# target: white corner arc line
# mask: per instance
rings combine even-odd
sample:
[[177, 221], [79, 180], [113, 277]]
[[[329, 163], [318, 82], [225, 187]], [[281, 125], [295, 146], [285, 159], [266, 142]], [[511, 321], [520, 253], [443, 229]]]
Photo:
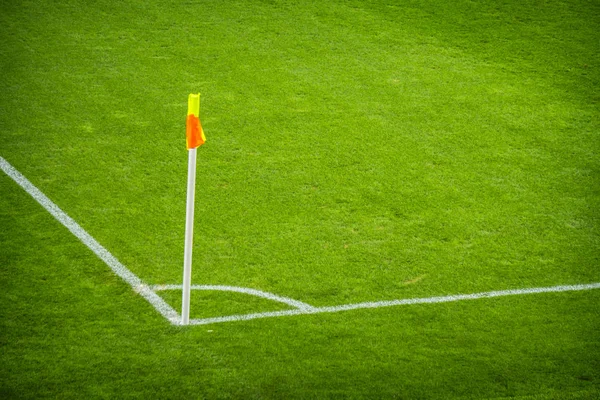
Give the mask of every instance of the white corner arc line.
[[[300, 310], [307, 311], [316, 310], [316, 308], [306, 303], [286, 297], [280, 296], [275, 294], [254, 289], [241, 287], [220, 285], [191, 285], [191, 290], [219, 291], [236, 292], [255, 296], [286, 304]], [[172, 290], [182, 290], [182, 285], [175, 285], [172, 284], [168, 285], [155, 285], [150, 288], [155, 291]]]
[[600, 283], [592, 283], [588, 284], [566, 285], [548, 287], [544, 287], [521, 289], [515, 289], [468, 294], [463, 294], [423, 298], [417, 298], [397, 300], [349, 304], [336, 306], [314, 307], [309, 310], [302, 310], [298, 309], [281, 311], [228, 316], [190, 320], [190, 325], [202, 325], [226, 322], [243, 321], [265, 318], [298, 315], [302, 315], [322, 313], [332, 313], [351, 310], [364, 309], [370, 309], [403, 305], [424, 304], [441, 303], [499, 297], [515, 295], [560, 292], [581, 291], [585, 290], [600, 289]]
[[138, 277], [122, 264], [106, 249], [101, 245], [76, 222], [63, 211], [26, 178], [10, 164], [4, 158], [0, 157], [0, 168], [40, 204], [46, 210], [103, 261], [121, 278], [143, 297], [162, 315], [173, 324], [179, 324], [180, 319], [179, 314]]

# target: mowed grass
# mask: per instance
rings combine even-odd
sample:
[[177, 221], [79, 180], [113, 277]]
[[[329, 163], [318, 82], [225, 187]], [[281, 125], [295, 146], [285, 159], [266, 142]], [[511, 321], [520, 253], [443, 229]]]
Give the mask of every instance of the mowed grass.
[[[153, 2], [67, 1], [44, 3], [22, 1], [1, 5], [0, 153], [139, 277], [149, 284], [181, 283], [186, 171], [184, 128], [187, 94], [201, 92], [201, 117], [209, 142], [199, 149], [193, 283], [249, 287], [286, 296], [317, 306], [600, 281], [599, 199], [599, 127], [600, 9], [595, 2], [386, 2]], [[440, 305], [425, 305], [182, 328], [172, 327], [5, 175], [1, 175], [2, 357], [1, 389], [4, 397], [311, 398], [488, 398], [526, 396], [537, 398], [593, 398], [600, 395], [600, 318], [597, 292], [550, 294]], [[192, 318], [282, 309], [280, 305], [236, 294], [204, 293], [193, 293]], [[160, 294], [178, 309], [180, 291]]]

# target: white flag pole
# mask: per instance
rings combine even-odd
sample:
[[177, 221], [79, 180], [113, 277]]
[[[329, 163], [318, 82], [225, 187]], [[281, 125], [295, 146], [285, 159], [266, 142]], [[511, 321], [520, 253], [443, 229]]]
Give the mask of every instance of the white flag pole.
[[192, 257], [194, 216], [195, 194], [196, 162], [196, 148], [192, 148], [188, 150], [188, 173], [187, 190], [186, 213], [185, 238], [184, 259], [183, 287], [182, 302], [182, 325], [189, 325], [190, 303]]
[[197, 94], [190, 94], [188, 97], [188, 114], [186, 122], [186, 142], [188, 150], [188, 176], [187, 189], [186, 212], [185, 244], [184, 253], [184, 267], [182, 291], [182, 315], [181, 325], [189, 325], [191, 280], [194, 218], [195, 196], [196, 164], [196, 148], [202, 145], [206, 139], [200, 123], [199, 116], [200, 94]]

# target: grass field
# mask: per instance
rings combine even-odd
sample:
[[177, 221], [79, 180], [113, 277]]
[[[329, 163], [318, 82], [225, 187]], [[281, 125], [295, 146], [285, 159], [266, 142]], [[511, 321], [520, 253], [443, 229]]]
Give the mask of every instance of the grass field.
[[[600, 4], [595, 1], [331, 1], [95, 1], [3, 2], [0, 6], [0, 154], [136, 275], [149, 285], [182, 284], [187, 158], [184, 138], [187, 94], [201, 92], [201, 117], [208, 141], [198, 152], [193, 284], [234, 286], [259, 290], [305, 302], [315, 307], [600, 282]], [[172, 325], [4, 173], [0, 173], [0, 397], [4, 398], [427, 399], [600, 399], [600, 290], [536, 294], [438, 304], [423, 304], [184, 327]], [[283, 304], [239, 293], [194, 290], [191, 308], [193, 319], [290, 309]], [[181, 290], [158, 292], [174, 309], [181, 310]]]

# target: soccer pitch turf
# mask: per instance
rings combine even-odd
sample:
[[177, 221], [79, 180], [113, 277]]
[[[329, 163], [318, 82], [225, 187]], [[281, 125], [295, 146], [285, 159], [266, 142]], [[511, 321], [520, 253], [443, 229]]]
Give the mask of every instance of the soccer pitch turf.
[[[598, 211], [600, 205], [598, 84], [600, 61], [600, 7], [595, 2], [382, 2], [222, 2], [61, 1], [40, 4], [23, 1], [0, 5], [1, 49], [0, 155], [60, 208], [148, 290], [123, 280], [54, 218], [6, 174], [0, 174], [1, 359], [0, 394], [6, 398], [484, 398], [584, 399], [600, 397], [600, 289]], [[208, 141], [198, 152], [195, 241], [192, 284], [200, 286], [192, 293], [191, 318], [201, 324], [234, 315], [283, 316], [188, 327], [174, 326], [139, 296], [158, 298], [165, 310], [180, 310], [186, 180], [185, 119], [187, 94], [202, 93], [200, 114]], [[373, 308], [388, 301], [411, 306]]]

